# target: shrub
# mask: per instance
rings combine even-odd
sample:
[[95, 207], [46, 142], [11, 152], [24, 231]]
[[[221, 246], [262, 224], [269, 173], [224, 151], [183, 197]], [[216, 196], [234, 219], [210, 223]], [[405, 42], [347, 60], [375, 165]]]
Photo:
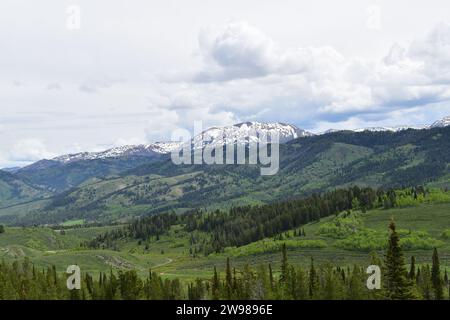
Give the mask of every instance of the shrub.
[[345, 239], [336, 242], [337, 247], [347, 250], [356, 251], [361, 251], [368, 252], [373, 251], [380, 250], [385, 248], [387, 244], [387, 234], [385, 233], [370, 229], [363, 229], [355, 234]]
[[281, 247], [284, 243], [288, 249], [296, 249], [300, 248], [317, 249], [323, 248], [327, 246], [326, 242], [322, 240], [262, 240], [240, 247], [229, 247], [225, 249], [225, 253], [230, 256], [242, 256], [272, 252], [279, 252], [281, 249]]
[[442, 238], [446, 239], [450, 239], [450, 229], [445, 229], [447, 230], [444, 230], [441, 236]]
[[[385, 249], [387, 244], [388, 232], [382, 232], [370, 229], [364, 229], [345, 239], [337, 241], [336, 245], [340, 248], [353, 251], [362, 251], [366, 252]], [[443, 245], [442, 241], [432, 238], [427, 232], [421, 231], [417, 231], [399, 230], [400, 240], [400, 244], [404, 250], [429, 250]]]
[[345, 238], [352, 235], [356, 233], [362, 229], [362, 221], [358, 213], [354, 212], [344, 212], [340, 214], [330, 222], [322, 224], [319, 228], [317, 234], [327, 237], [339, 239]]

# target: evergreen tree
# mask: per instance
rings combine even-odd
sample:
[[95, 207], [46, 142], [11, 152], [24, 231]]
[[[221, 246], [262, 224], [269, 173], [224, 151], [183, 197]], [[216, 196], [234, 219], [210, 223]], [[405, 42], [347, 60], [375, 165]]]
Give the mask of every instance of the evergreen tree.
[[396, 228], [394, 220], [392, 220], [389, 226], [390, 233], [387, 250], [385, 258], [385, 265], [386, 269], [385, 282], [387, 297], [391, 299], [402, 300], [414, 298], [412, 284], [409, 280], [404, 261], [402, 250], [400, 246], [398, 233], [396, 232]]
[[444, 287], [445, 285], [448, 291], [448, 298], [450, 301], [450, 286], [449, 279], [447, 271], [447, 269], [445, 269], [444, 280]]
[[269, 280], [272, 291], [274, 287], [274, 280], [272, 268], [270, 263], [269, 265]]
[[232, 297], [232, 285], [233, 287], [232, 280], [232, 276], [231, 269], [230, 260], [227, 256], [226, 267], [226, 291], [227, 299], [231, 299]]
[[434, 298], [437, 300], [441, 300], [443, 297], [443, 292], [441, 276], [440, 271], [440, 264], [437, 250], [438, 249], [434, 248], [432, 260], [431, 279], [433, 287], [434, 294]]
[[215, 266], [214, 268], [214, 273], [212, 281], [212, 289], [211, 287], [212, 293], [212, 299], [215, 300], [219, 300], [220, 288], [220, 282], [219, 277]]
[[286, 245], [287, 244], [283, 243], [282, 248], [282, 255], [281, 268], [280, 281], [281, 283], [285, 283], [287, 282], [288, 274], [288, 269], [287, 250]]
[[309, 295], [311, 299], [316, 295], [316, 293], [318, 286], [318, 281], [315, 267], [314, 266], [314, 260], [311, 256], [311, 262], [309, 274]]
[[410, 280], [415, 281], [416, 275], [415, 256], [411, 256], [411, 261], [410, 270], [408, 276]]

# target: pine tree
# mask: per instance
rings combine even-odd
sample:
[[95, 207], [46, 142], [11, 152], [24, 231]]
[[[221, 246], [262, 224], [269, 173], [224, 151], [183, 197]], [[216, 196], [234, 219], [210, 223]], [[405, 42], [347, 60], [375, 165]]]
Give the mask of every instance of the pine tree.
[[317, 274], [314, 265], [314, 260], [311, 256], [311, 262], [309, 274], [309, 294], [310, 298], [312, 298], [316, 295], [316, 291], [318, 287], [318, 283]]
[[418, 271], [418, 286], [422, 295], [424, 299], [429, 300], [433, 299], [432, 298], [433, 292], [433, 286], [431, 280], [431, 274], [430, 265], [425, 265], [427, 266], [423, 266], [420, 270], [420, 275]]
[[282, 255], [281, 268], [280, 283], [286, 283], [287, 281], [288, 273], [288, 269], [287, 252], [286, 245], [287, 244], [283, 243], [282, 248]]
[[448, 298], [450, 301], [450, 286], [449, 279], [447, 271], [447, 269], [445, 269], [444, 280], [444, 286], [446, 286], [448, 290]]
[[440, 272], [440, 264], [437, 249], [435, 248], [433, 252], [432, 262], [431, 279], [433, 287], [434, 294], [434, 298], [437, 300], [441, 300], [443, 297], [443, 293], [442, 282]]
[[226, 289], [227, 299], [231, 299], [232, 297], [232, 285], [233, 287], [232, 280], [232, 274], [231, 269], [230, 260], [227, 256], [226, 269]]
[[412, 284], [407, 277], [407, 273], [402, 252], [399, 241], [399, 236], [396, 230], [395, 222], [392, 220], [389, 226], [390, 233], [387, 250], [385, 258], [386, 275], [385, 277], [387, 298], [398, 300], [412, 299], [415, 298], [412, 289]]
[[416, 277], [416, 273], [415, 258], [414, 256], [411, 256], [411, 261], [410, 270], [408, 276], [410, 280], [414, 281]]
[[274, 285], [274, 281], [272, 268], [270, 263], [269, 265], [269, 279], [271, 288], [273, 291]]
[[214, 273], [212, 281], [212, 299], [215, 300], [219, 300], [220, 286], [220, 282], [218, 274], [215, 265], [214, 267]]

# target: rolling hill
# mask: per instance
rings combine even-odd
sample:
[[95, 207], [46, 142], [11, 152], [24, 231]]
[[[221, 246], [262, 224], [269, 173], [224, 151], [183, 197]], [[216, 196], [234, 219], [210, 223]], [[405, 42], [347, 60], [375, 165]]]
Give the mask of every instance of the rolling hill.
[[0, 170], [0, 208], [3, 208], [15, 205], [15, 204], [27, 202], [43, 198], [49, 195], [50, 193], [44, 189], [39, 187], [24, 179], [22, 179], [14, 174], [3, 171]]
[[15, 173], [18, 177], [26, 179], [36, 185], [38, 185], [55, 193], [59, 193], [78, 186], [94, 178], [99, 178], [107, 176], [112, 176], [131, 169], [146, 163], [161, 160], [161, 155], [156, 154], [152, 156], [127, 156], [99, 159], [84, 159], [77, 161], [70, 161], [42, 160], [26, 167], [22, 168]]
[[[303, 234], [299, 234], [297, 228], [238, 247], [228, 247], [221, 253], [214, 253], [207, 256], [192, 253], [192, 236], [200, 238], [201, 232], [187, 232], [182, 225], [174, 225], [165, 233], [156, 238], [150, 236], [145, 242], [123, 237], [110, 248], [90, 249], [79, 245], [100, 235], [124, 226], [92, 227], [73, 227], [65, 230], [42, 227], [7, 227], [5, 233], [0, 234], [0, 259], [11, 261], [28, 257], [38, 267], [45, 268], [50, 265], [55, 265], [58, 271], [64, 272], [69, 264], [77, 263], [83, 271], [96, 274], [100, 272], [109, 272], [111, 268], [115, 270], [125, 270], [134, 269], [144, 276], [148, 273], [148, 267], [170, 279], [175, 277], [185, 280], [190, 280], [211, 276], [214, 266], [224, 270], [226, 258], [230, 257], [234, 266], [241, 270], [247, 264], [254, 266], [272, 262], [275, 271], [279, 268], [281, 243], [287, 243], [289, 259], [294, 265], [309, 266], [311, 256], [318, 265], [329, 263], [343, 267], [356, 264], [366, 266], [370, 264], [370, 252], [375, 251], [382, 255], [387, 237], [387, 227], [392, 217], [394, 217], [403, 240], [406, 257], [415, 256], [418, 264], [426, 264], [430, 261], [433, 245], [438, 247], [443, 267], [450, 267], [450, 202], [430, 200], [407, 206], [388, 209], [377, 208], [363, 212], [356, 210], [350, 214], [343, 212], [339, 215], [326, 217], [301, 226]], [[334, 233], [326, 232], [337, 225], [342, 227], [357, 226], [348, 232]]]
[[25, 224], [44, 223], [59, 223], [67, 220], [82, 219], [89, 221], [121, 221], [131, 217], [171, 210], [179, 212], [197, 208], [220, 208], [246, 204], [266, 203], [277, 200], [303, 196], [313, 193], [351, 185], [362, 185], [378, 187], [402, 187], [434, 182], [443, 186], [448, 185], [450, 156], [450, 127], [438, 127], [430, 129], [418, 130], [409, 129], [396, 132], [386, 131], [366, 131], [362, 132], [342, 131], [321, 135], [298, 138], [280, 146], [280, 170], [275, 176], [261, 176], [258, 166], [242, 165], [174, 165], [169, 159], [145, 164], [121, 173], [115, 177], [99, 179], [68, 190], [49, 199], [45, 204], [39, 203], [39, 208], [31, 206], [17, 218], [10, 209], [0, 210], [0, 221]]

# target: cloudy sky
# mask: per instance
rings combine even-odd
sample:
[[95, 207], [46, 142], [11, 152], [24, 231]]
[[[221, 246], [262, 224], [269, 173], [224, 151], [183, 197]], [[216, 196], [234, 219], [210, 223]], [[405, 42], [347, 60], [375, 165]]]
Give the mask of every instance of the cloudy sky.
[[265, 0], [190, 1], [146, 0], [121, 1], [117, 0], [1, 0], [0, 5], [0, 167], [20, 165], [70, 152], [102, 150], [116, 145], [168, 140], [175, 128], [191, 129], [195, 120], [202, 120], [205, 127], [231, 124], [243, 121], [283, 121], [317, 132], [332, 128], [354, 128], [383, 125], [427, 124], [450, 114], [450, 3], [446, 0], [410, 1], [355, 0], [329, 1]]

